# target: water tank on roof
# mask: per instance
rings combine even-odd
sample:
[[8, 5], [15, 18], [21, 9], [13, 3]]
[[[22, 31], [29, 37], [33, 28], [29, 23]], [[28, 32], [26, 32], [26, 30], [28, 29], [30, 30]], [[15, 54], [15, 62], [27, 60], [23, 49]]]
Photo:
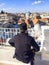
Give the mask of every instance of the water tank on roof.
[[30, 12], [26, 12], [26, 19], [28, 19], [31, 13]]

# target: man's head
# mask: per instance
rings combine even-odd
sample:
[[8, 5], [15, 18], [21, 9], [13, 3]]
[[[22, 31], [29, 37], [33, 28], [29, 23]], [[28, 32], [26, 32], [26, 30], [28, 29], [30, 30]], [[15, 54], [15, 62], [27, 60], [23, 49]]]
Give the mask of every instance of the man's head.
[[27, 27], [26, 23], [22, 23], [21, 22], [20, 27], [21, 32], [25, 32], [24, 33], [27, 31]]

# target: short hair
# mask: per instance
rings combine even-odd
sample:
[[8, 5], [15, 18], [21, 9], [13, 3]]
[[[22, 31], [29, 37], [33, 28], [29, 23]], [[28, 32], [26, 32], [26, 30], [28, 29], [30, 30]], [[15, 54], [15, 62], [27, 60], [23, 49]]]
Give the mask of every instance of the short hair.
[[21, 23], [20, 26], [20, 31], [21, 29], [23, 33], [24, 32], [27, 30], [27, 24], [25, 23]]

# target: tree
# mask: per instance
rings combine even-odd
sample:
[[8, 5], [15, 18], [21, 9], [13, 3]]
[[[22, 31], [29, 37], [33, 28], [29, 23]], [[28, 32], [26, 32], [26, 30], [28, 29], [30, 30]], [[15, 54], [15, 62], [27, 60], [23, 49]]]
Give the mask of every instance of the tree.
[[2, 9], [1, 12], [1, 14], [4, 14], [5, 13]]
[[37, 19], [41, 19], [41, 16], [36, 16]]

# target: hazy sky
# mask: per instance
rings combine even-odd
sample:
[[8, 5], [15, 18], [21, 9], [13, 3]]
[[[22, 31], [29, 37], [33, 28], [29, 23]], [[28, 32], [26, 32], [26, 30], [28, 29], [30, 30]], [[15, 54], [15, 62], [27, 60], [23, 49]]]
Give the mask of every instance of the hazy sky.
[[44, 11], [49, 12], [49, 0], [0, 0], [0, 11], [3, 10], [7, 12], [14, 12], [12, 13], [19, 12], [26, 12], [31, 11], [32, 12], [36, 11], [37, 13], [37, 11], [42, 12]]

